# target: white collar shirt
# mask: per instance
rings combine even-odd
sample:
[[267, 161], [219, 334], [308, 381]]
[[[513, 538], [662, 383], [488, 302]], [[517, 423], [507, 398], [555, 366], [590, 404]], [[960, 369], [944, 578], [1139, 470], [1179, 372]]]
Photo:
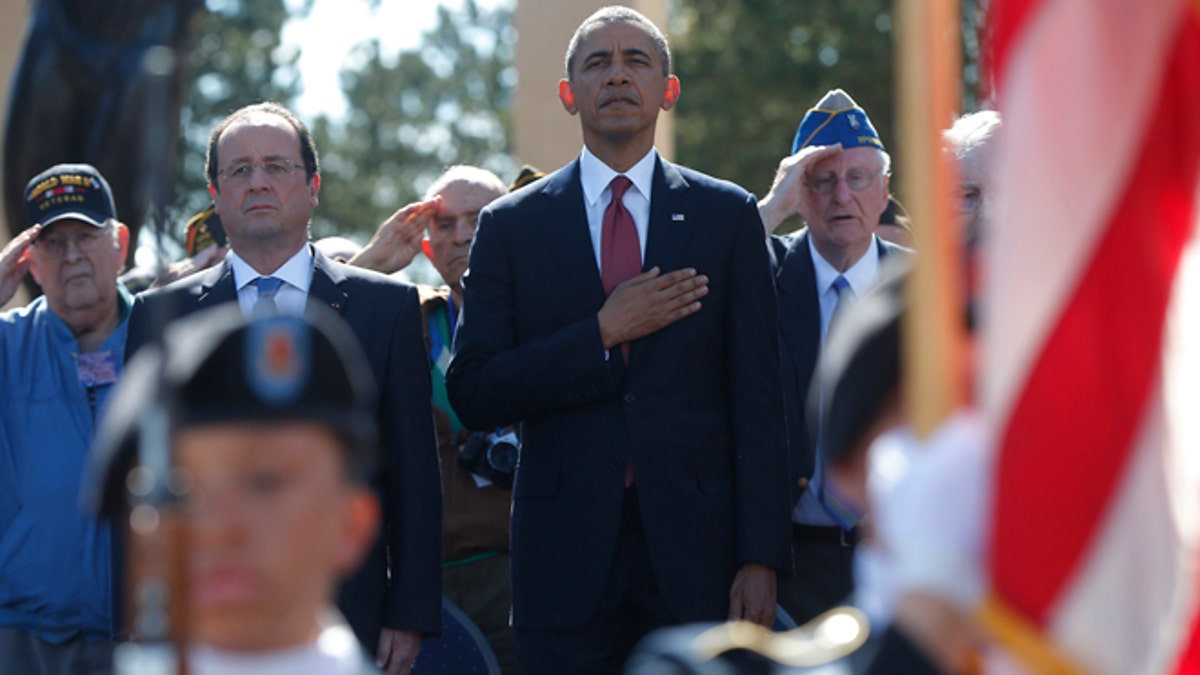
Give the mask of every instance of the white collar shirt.
[[810, 233], [808, 243], [814, 267], [816, 282], [816, 290], [820, 305], [821, 321], [821, 344], [824, 345], [831, 319], [837, 303], [837, 290], [832, 286], [839, 275], [845, 278], [855, 298], [861, 298], [878, 284], [880, 269], [878, 241], [873, 234], [867, 252], [863, 255], [845, 272], [838, 272], [816, 249]]
[[649, 222], [651, 192], [657, 153], [654, 147], [631, 168], [623, 174], [619, 174], [589, 151], [585, 146], [580, 157], [580, 175], [589, 229], [597, 270], [603, 270], [601, 256], [601, 239], [604, 213], [611, 200], [611, 181], [618, 175], [624, 175], [630, 179], [632, 186], [623, 196], [622, 202], [633, 218], [638, 235], [641, 257], [644, 262]]
[[279, 279], [283, 282], [275, 296], [276, 305], [281, 313], [291, 315], [301, 315], [304, 311], [311, 282], [313, 266], [313, 256], [310, 246], [306, 244], [281, 266], [269, 275], [261, 275], [233, 251], [229, 254], [234, 283], [237, 291], [239, 305], [244, 316], [249, 317], [258, 299], [258, 288], [254, 281], [261, 276], [269, 276]]
[[361, 675], [365, 673], [379, 673], [367, 661], [358, 642], [350, 628], [344, 624], [323, 627], [314, 643], [284, 649], [261, 652], [235, 652], [218, 649], [205, 645], [194, 645], [188, 651], [190, 671], [196, 675]]

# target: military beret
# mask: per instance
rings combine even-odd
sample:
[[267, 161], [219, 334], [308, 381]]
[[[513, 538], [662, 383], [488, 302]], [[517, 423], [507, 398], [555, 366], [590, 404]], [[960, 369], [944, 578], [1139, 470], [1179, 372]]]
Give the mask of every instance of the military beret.
[[316, 422], [332, 430], [343, 440], [350, 476], [363, 481], [376, 462], [376, 383], [354, 334], [336, 312], [312, 302], [303, 316], [271, 315], [244, 319], [237, 303], [231, 303], [172, 322], [167, 328], [162, 345], [146, 345], [128, 363], [97, 434], [84, 487], [84, 505], [94, 512], [117, 513], [125, 506], [125, 476], [135, 463], [148, 412], [161, 402], [166, 411], [166, 443], [174, 431], [204, 425], [257, 422]]

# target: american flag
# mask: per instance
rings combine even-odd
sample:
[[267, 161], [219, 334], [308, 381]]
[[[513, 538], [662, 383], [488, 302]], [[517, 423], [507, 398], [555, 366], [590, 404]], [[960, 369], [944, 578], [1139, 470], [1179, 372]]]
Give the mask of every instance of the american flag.
[[986, 241], [988, 264], [983, 304], [982, 393], [984, 408], [998, 426], [988, 562], [993, 606], [1006, 608], [1070, 664], [1095, 673], [1200, 673], [1197, 627], [1200, 570], [1200, 254], [1196, 238], [1200, 187], [1200, 0], [992, 0], [990, 22], [997, 102], [1005, 123], [997, 160], [998, 208]]

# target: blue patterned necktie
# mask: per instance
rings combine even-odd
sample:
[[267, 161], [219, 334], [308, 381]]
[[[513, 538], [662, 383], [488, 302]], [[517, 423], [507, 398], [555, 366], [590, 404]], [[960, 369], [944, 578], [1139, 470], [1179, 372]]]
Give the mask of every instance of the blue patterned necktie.
[[275, 301], [275, 296], [283, 283], [281, 279], [268, 276], [263, 277], [259, 277], [253, 281], [258, 290], [258, 298], [254, 306], [253, 311], [254, 315], [274, 314], [278, 312], [278, 308]]

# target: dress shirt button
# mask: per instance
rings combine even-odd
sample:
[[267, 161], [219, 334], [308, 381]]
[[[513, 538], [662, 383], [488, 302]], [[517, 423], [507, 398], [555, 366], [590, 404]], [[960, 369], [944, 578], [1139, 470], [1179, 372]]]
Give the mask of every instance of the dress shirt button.
[[636, 396], [631, 393], [626, 393], [623, 397], [623, 401], [627, 404], [633, 404], [636, 400]]
[[802, 491], [808, 488], [810, 480], [806, 477], [803, 477], [797, 480], [797, 485]]

